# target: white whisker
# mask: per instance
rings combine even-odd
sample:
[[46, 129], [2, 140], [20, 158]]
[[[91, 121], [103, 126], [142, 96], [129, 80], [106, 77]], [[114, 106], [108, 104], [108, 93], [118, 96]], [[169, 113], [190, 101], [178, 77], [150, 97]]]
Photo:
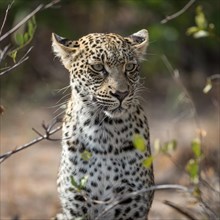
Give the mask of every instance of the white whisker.
[[55, 92], [60, 93], [61, 91], [63, 95], [70, 87], [71, 89], [71, 85], [69, 85], [60, 89], [55, 89]]
[[[59, 99], [56, 103], [57, 104], [61, 102], [62, 100], [66, 98], [66, 99], [69, 99], [71, 95], [71, 93], [69, 93], [65, 95]], [[67, 97], [68, 97], [69, 98], [67, 98]]]

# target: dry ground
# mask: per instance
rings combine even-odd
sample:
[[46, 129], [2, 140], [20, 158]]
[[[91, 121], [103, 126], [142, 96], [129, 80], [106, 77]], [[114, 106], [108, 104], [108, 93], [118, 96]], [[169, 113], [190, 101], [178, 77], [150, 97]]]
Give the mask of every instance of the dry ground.
[[[59, 162], [61, 148], [59, 142], [44, 141], [15, 155], [3, 162], [1, 166], [1, 171], [0, 182], [1, 186], [0, 191], [0, 220], [10, 220], [17, 216], [25, 220], [47, 220], [59, 210], [59, 204], [58, 195], [56, 189], [56, 179]], [[48, 109], [48, 105], [32, 106], [28, 103], [20, 102], [15, 105], [7, 106], [4, 114], [1, 119], [1, 153], [23, 144], [33, 139], [37, 135], [30, 129], [33, 127], [42, 131], [41, 127], [41, 123], [44, 119], [48, 123], [52, 118], [51, 109]], [[191, 117], [177, 122], [172, 119], [166, 117], [166, 115], [158, 116], [156, 112], [149, 110], [149, 118], [151, 129], [151, 141], [158, 137], [162, 142], [174, 138], [178, 140], [178, 150], [173, 154], [173, 159], [184, 169], [185, 163], [191, 155], [188, 153], [191, 140], [196, 136], [196, 127]], [[173, 190], [156, 192], [154, 202], [150, 214], [150, 219], [187, 219], [175, 211], [171, 208], [163, 204], [164, 200], [172, 201], [178, 204], [193, 206], [193, 199], [189, 200], [187, 195]], [[188, 184], [188, 177], [174, 165], [168, 157], [162, 155], [157, 157], [154, 163], [156, 183], [160, 184], [165, 183], [171, 183]], [[219, 151], [218, 116], [214, 111], [204, 116], [201, 121], [202, 127], [208, 132], [205, 141], [209, 147], [210, 152], [215, 152], [214, 157], [210, 159], [210, 167], [216, 166]], [[216, 183], [215, 171], [210, 168], [210, 178]], [[219, 191], [219, 185], [217, 184], [218, 189]]]

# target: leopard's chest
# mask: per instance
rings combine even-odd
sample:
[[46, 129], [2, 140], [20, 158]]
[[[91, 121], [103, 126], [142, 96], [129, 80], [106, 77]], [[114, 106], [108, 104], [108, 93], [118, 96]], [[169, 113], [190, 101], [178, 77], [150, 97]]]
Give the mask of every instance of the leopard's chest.
[[[112, 201], [130, 192], [140, 190], [153, 184], [152, 168], [147, 169], [142, 165], [143, 159], [150, 155], [147, 123], [141, 122], [137, 118], [139, 117], [129, 114], [127, 118], [114, 120], [106, 119], [101, 119], [97, 117], [81, 117], [81, 121], [77, 124], [65, 123], [63, 129], [62, 155], [58, 179], [58, 189], [65, 212], [68, 213], [72, 210], [82, 216], [84, 207], [91, 219], [100, 214], [106, 208], [109, 201]], [[146, 144], [146, 151], [142, 152], [136, 149], [133, 145], [133, 135], [138, 133], [144, 137]], [[139, 203], [138, 208], [145, 207], [146, 199], [144, 196]], [[137, 204], [135, 200], [131, 204], [123, 206], [122, 212], [126, 213], [126, 207]], [[114, 208], [108, 215], [113, 215], [117, 213]], [[78, 206], [82, 207], [80, 213], [76, 211]], [[79, 193], [79, 189], [83, 189], [83, 193]], [[76, 184], [72, 184], [71, 179], [73, 179]], [[146, 208], [144, 208], [142, 212], [146, 212]], [[134, 217], [134, 213], [129, 215]], [[96, 204], [97, 199], [100, 203]], [[86, 199], [81, 196], [85, 195]]]
[[[63, 151], [63, 156], [61, 164], [60, 178], [63, 183], [64, 188], [71, 188], [71, 182], [70, 180], [72, 176], [76, 182], [80, 184], [80, 182], [86, 177], [85, 188], [91, 195], [96, 197], [101, 200], [105, 200], [110, 194], [114, 194], [115, 189], [117, 193], [117, 188], [125, 185], [125, 190], [132, 188], [138, 190], [142, 188], [146, 184], [147, 176], [147, 169], [142, 166], [142, 161], [145, 156], [145, 154], [138, 151], [134, 149], [133, 150], [129, 149], [124, 152], [117, 152], [117, 154], [112, 153], [108, 154], [104, 152], [98, 151], [84, 151], [78, 150], [75, 152]], [[113, 197], [113, 195], [109, 197]]]

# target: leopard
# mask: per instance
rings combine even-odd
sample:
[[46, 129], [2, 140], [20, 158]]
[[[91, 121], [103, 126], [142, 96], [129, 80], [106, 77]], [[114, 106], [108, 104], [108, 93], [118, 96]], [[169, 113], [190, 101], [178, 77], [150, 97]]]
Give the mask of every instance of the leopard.
[[[57, 214], [55, 219], [60, 220], [141, 220], [148, 219], [148, 214], [152, 204], [154, 192], [148, 188], [154, 185], [153, 163], [148, 166], [143, 165], [144, 160], [151, 157], [150, 140], [148, 121], [138, 95], [141, 87], [140, 72], [140, 65], [144, 59], [149, 42], [149, 38], [147, 29], [143, 29], [126, 37], [113, 33], [91, 33], [76, 40], [71, 40], [52, 33], [52, 48], [55, 55], [69, 72], [71, 94], [66, 109], [63, 119], [62, 132], [62, 151], [57, 181], [57, 185], [61, 206], [61, 213]], [[144, 149], [139, 149], [135, 143], [136, 136], [144, 143]]]

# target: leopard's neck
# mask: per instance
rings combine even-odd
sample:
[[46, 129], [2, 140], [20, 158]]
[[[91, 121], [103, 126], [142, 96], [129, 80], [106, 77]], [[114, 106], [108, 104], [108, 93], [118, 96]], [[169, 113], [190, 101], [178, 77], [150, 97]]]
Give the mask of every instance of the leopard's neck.
[[63, 142], [72, 142], [81, 143], [84, 147], [93, 149], [91, 151], [101, 151], [105, 152], [106, 148], [110, 149], [114, 147], [114, 148], [119, 150], [125, 147], [129, 147], [132, 141], [133, 134], [139, 132], [135, 128], [134, 122], [136, 116], [140, 110], [139, 106], [133, 106], [119, 118], [111, 118], [107, 116], [104, 112], [88, 104], [84, 103], [84, 104], [71, 100], [70, 99], [68, 106], [63, 127]]

